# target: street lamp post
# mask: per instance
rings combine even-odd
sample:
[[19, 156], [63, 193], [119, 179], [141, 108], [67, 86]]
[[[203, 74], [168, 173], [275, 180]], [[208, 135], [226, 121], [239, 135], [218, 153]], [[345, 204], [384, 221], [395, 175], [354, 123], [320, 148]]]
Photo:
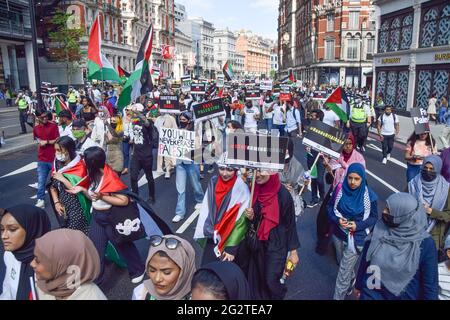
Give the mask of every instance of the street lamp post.
[[32, 45], [34, 65], [34, 70], [36, 86], [37, 101], [38, 105], [38, 109], [41, 109], [43, 106], [41, 91], [41, 84], [39, 70], [38, 52], [37, 35], [35, 11], [35, 7], [34, 0], [29, 0], [30, 14], [31, 27], [32, 39]]
[[359, 89], [361, 89], [362, 81], [362, 57], [363, 51], [362, 53], [363, 47], [363, 25], [366, 21], [366, 18], [364, 18], [361, 23], [360, 38], [360, 50], [359, 67], [358, 86]]

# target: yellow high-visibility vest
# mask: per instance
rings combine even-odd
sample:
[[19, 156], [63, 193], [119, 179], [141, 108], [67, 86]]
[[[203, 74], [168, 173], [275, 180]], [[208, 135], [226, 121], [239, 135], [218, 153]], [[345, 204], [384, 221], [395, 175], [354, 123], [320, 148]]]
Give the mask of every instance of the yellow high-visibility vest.
[[362, 123], [366, 122], [366, 118], [367, 118], [365, 110], [363, 106], [358, 106], [354, 105], [352, 109], [352, 115], [351, 120], [356, 123]]
[[18, 106], [19, 110], [23, 110], [27, 108], [28, 106], [27, 102], [26, 102], [25, 98], [21, 98], [18, 103]]

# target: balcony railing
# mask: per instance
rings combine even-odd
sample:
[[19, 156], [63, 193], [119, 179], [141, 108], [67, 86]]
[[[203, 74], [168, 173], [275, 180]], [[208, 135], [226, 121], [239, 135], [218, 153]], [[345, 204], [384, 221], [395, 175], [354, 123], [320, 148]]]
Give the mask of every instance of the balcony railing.
[[7, 34], [13, 37], [24, 37], [31, 38], [31, 28], [29, 27], [24, 26], [23, 24], [17, 23], [6, 18], [2, 17], [0, 17], [0, 33], [5, 34]]
[[122, 11], [118, 8], [110, 4], [105, 3], [104, 2], [102, 6], [104, 11], [104, 12], [109, 13], [112, 15], [116, 16], [120, 16], [121, 12]]

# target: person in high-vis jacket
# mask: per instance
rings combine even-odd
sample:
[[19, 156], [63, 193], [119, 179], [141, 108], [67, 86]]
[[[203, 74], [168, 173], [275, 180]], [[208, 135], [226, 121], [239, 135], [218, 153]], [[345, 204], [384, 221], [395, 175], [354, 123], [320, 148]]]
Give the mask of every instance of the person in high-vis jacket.
[[[21, 93], [20, 93], [18, 97], [15, 102], [15, 103], [18, 107], [19, 113], [19, 117], [21, 128], [21, 134], [26, 134], [27, 132], [25, 124], [27, 123], [28, 112], [29, 110], [29, 105], [31, 102], [30, 98], [25, 94]], [[33, 129], [33, 125], [28, 123], [28, 125], [30, 125]]]
[[365, 106], [360, 98], [356, 98], [354, 103], [351, 107], [351, 114], [350, 121], [347, 122], [347, 127], [350, 127], [353, 134], [356, 140], [358, 150], [365, 151], [365, 142], [367, 138], [367, 132], [371, 124], [371, 116], [370, 109]]

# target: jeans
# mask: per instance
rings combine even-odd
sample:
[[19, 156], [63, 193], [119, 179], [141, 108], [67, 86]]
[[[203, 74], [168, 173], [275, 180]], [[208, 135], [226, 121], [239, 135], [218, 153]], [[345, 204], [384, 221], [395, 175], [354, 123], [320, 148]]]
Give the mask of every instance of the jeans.
[[448, 148], [450, 145], [450, 126], [446, 125], [443, 129], [442, 133], [440, 137], [441, 140], [444, 146], [444, 148]]
[[99, 285], [102, 284], [103, 280], [105, 265], [104, 258], [105, 260], [105, 253], [107, 246], [109, 240], [112, 243], [120, 256], [126, 263], [130, 277], [133, 278], [140, 276], [145, 272], [144, 264], [134, 242], [127, 242], [120, 244], [115, 243], [113, 240], [113, 228], [108, 219], [109, 211], [98, 211], [93, 208], [93, 217], [89, 231], [89, 236], [97, 250], [100, 258], [100, 274], [94, 282]]
[[272, 118], [268, 118], [266, 119], [265, 120], [266, 128], [268, 131], [270, 133], [272, 129], [273, 125], [273, 120]]
[[[336, 250], [336, 254], [338, 261], [339, 265], [339, 269], [336, 282], [333, 300], [344, 300], [348, 290], [352, 284], [352, 280], [355, 279], [355, 267], [359, 257], [359, 253], [354, 253], [348, 248], [347, 243], [333, 235], [333, 240]], [[357, 247], [357, 252], [361, 252], [364, 247]]]
[[122, 147], [123, 154], [124, 158], [124, 168], [129, 168], [129, 164], [130, 148], [130, 144], [127, 142], [123, 142]]
[[37, 167], [38, 179], [38, 186], [37, 199], [40, 200], [44, 200], [45, 196], [45, 188], [48, 176], [52, 168], [53, 164], [54, 163], [48, 162], [44, 162], [38, 161]]
[[419, 174], [420, 174], [421, 166], [422, 165], [413, 165], [409, 163], [407, 163], [407, 169], [406, 173], [407, 177], [407, 183], [409, 183], [413, 178]]
[[391, 153], [393, 149], [395, 135], [388, 135], [390, 136], [383, 135], [382, 148], [383, 159], [387, 157], [387, 154], [391, 154]]
[[194, 194], [196, 203], [202, 203], [204, 197], [204, 193], [201, 186], [200, 181], [200, 173], [199, 166], [193, 163], [189, 164], [181, 163], [176, 165], [176, 187], [178, 195], [176, 210], [176, 214], [184, 218], [186, 211], [186, 206], [185, 202], [186, 194], [186, 183], [187, 177], [188, 175], [192, 186], [194, 190]]
[[280, 137], [284, 136], [285, 134], [285, 125], [279, 125], [273, 124], [273, 129], [277, 129], [279, 131], [280, 135]]

